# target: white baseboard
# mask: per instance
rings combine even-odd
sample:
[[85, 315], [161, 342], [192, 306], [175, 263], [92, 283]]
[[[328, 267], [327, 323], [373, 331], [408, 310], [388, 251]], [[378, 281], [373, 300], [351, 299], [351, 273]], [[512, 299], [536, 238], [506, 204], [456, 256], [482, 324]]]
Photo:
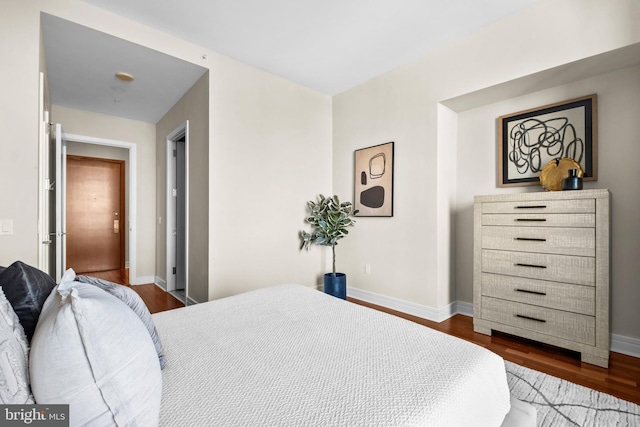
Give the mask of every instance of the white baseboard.
[[156, 278], [155, 276], [140, 276], [129, 280], [131, 286], [132, 285], [138, 285], [154, 283]]
[[640, 339], [633, 338], [615, 334], [612, 334], [611, 339], [611, 351], [631, 356], [640, 358]]
[[[460, 314], [473, 317], [473, 304], [468, 302], [460, 301], [456, 301], [439, 309], [430, 307], [367, 291], [351, 287], [347, 287], [347, 292], [348, 296], [366, 302], [384, 307], [404, 313], [440, 323], [456, 314]], [[628, 337], [620, 335], [612, 334], [611, 339], [611, 351], [635, 357], [640, 358], [640, 339]]]
[[167, 290], [167, 284], [165, 280], [157, 276], [155, 276], [153, 283], [160, 288], [165, 291]]
[[432, 321], [441, 322], [457, 314], [457, 303], [455, 302], [438, 309], [398, 299], [351, 287], [347, 287], [347, 295], [356, 299], [373, 304], [381, 306]]
[[465, 315], [471, 317], [473, 317], [473, 304], [468, 302], [462, 301], [457, 301], [455, 302], [456, 306], [456, 314], [460, 314]]
[[[167, 292], [167, 284], [165, 280], [157, 276], [156, 276], [154, 281], [153, 283], [158, 287], [164, 291]], [[194, 299], [190, 297], [187, 297], [189, 305], [193, 305], [198, 304], [200, 303]]]

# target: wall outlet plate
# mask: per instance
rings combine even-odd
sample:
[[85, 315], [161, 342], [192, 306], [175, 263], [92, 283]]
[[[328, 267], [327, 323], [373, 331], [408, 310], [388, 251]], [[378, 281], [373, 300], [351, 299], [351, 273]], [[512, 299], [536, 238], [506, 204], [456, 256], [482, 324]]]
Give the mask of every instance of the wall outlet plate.
[[0, 219], [0, 235], [13, 235], [13, 220], [9, 219]]

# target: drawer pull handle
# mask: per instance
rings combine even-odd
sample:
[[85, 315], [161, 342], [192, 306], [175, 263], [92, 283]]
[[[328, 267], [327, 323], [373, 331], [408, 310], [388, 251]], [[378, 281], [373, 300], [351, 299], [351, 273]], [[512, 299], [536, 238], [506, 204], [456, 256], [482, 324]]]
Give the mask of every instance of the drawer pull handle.
[[514, 220], [520, 222], [544, 222], [547, 220], [543, 218], [518, 218]]
[[542, 242], [546, 242], [547, 239], [543, 238], [532, 238], [520, 237], [516, 237], [515, 240], [522, 241], [531, 241]]
[[517, 206], [514, 208], [519, 209], [542, 209], [548, 207], [545, 205], [531, 205], [529, 206]]
[[516, 288], [515, 290], [518, 292], [533, 294], [538, 295], [545, 296], [548, 295], [544, 292], [534, 291], [523, 289]]
[[542, 265], [538, 265], [521, 263], [515, 263], [516, 266], [527, 267], [537, 268], [546, 269], [547, 267]]
[[528, 316], [517, 314], [516, 313], [516, 317], [526, 319], [535, 321], [543, 323], [546, 323], [546, 320], [542, 319], [540, 319]]

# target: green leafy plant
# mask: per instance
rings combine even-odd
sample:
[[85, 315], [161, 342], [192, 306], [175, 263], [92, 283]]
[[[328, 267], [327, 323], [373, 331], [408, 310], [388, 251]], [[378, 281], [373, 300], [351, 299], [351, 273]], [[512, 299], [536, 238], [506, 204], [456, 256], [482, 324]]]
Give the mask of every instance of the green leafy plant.
[[305, 248], [309, 250], [311, 244], [315, 244], [319, 245], [332, 247], [333, 261], [333, 272], [334, 278], [336, 273], [336, 264], [335, 247], [340, 239], [349, 234], [347, 227], [353, 226], [356, 222], [353, 218], [358, 212], [358, 210], [354, 210], [351, 202], [343, 202], [341, 203], [337, 195], [326, 197], [320, 193], [318, 202], [310, 201], [307, 203], [312, 215], [306, 218], [306, 222], [310, 223], [313, 229], [310, 233], [302, 230], [300, 234], [302, 241], [300, 249]]

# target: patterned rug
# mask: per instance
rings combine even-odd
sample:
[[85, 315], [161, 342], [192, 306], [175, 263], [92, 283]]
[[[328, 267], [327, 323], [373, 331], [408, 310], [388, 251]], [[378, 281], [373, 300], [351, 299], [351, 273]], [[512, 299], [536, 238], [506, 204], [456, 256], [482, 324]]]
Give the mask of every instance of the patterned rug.
[[582, 427], [609, 427], [640, 426], [640, 406], [594, 390], [533, 370], [505, 361], [509, 386], [513, 396], [534, 406], [537, 411], [537, 427], [546, 427], [575, 426]]

